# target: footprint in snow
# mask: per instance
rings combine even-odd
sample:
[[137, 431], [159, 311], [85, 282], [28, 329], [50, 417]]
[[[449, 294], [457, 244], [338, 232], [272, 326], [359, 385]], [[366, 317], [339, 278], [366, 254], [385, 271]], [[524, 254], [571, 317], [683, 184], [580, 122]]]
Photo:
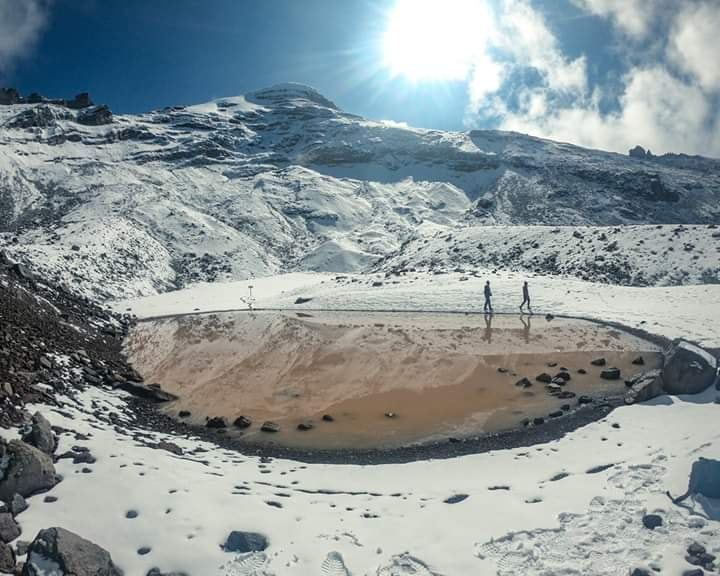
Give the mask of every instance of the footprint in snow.
[[266, 554], [262, 552], [254, 552], [246, 554], [241, 554], [221, 567], [224, 576], [274, 576], [273, 573], [267, 570], [268, 558]]
[[394, 556], [390, 564], [379, 568], [377, 572], [377, 576], [442, 576], [441, 574], [431, 570], [427, 564], [406, 553]]
[[321, 572], [322, 576], [350, 576], [350, 572], [348, 570], [340, 553], [332, 551], [326, 555], [326, 557], [321, 566]]

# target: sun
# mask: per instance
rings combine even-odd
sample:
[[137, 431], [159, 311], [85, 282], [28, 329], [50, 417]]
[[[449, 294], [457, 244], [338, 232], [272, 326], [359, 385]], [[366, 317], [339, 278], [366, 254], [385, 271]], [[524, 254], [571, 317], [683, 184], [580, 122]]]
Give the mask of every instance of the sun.
[[402, 76], [415, 82], [463, 80], [467, 77], [483, 41], [484, 30], [489, 20], [483, 0], [397, 0], [389, 15], [383, 39], [383, 59], [385, 67], [395, 76]]

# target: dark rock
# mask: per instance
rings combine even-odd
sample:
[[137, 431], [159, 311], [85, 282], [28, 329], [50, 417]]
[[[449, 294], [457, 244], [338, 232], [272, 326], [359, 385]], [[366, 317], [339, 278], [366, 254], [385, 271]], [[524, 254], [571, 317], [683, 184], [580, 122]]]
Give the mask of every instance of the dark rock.
[[125, 517], [128, 519], [134, 519], [138, 517], [139, 515], [139, 513], [135, 510], [128, 510], [126, 513]]
[[242, 553], [258, 552], [266, 549], [269, 545], [266, 537], [259, 533], [236, 531], [232, 531], [227, 538], [225, 542], [222, 546], [223, 551], [227, 552]]
[[647, 514], [642, 517], [642, 522], [645, 527], [650, 530], [653, 530], [663, 524], [663, 520], [659, 515], [655, 514]]
[[687, 552], [689, 555], [696, 556], [706, 553], [706, 547], [696, 542], [694, 542], [687, 547]]
[[57, 447], [57, 441], [51, 427], [50, 423], [40, 412], [36, 412], [32, 417], [30, 425], [22, 432], [22, 440], [27, 443], [37, 448], [48, 455], [52, 455]]
[[556, 396], [560, 399], [570, 399], [575, 397], [576, 395], [574, 392], [563, 390]]
[[552, 380], [552, 376], [549, 374], [544, 372], [540, 374], [534, 378], [538, 381], [542, 383], [550, 383]]
[[227, 428], [228, 422], [225, 417], [216, 416], [208, 419], [206, 423], [206, 427], [216, 429], [223, 428]]
[[0, 88], [0, 105], [13, 105], [21, 102], [21, 98], [20, 93], [15, 88], [9, 87], [11, 88]]
[[177, 397], [169, 393], [155, 387], [149, 386], [139, 382], [129, 381], [122, 381], [117, 383], [117, 387], [126, 391], [135, 396], [151, 400], [155, 402], [160, 403], [176, 400]]
[[560, 371], [555, 375], [554, 380], [562, 380], [566, 382], [571, 380], [571, 377], [568, 371]]
[[577, 373], [583, 375], [587, 374], [587, 370], [583, 369], [585, 368], [581, 368], [577, 370]]
[[59, 499], [55, 496], [51, 495], [47, 495], [43, 498], [43, 502], [48, 503], [53, 503], [57, 501]]
[[183, 572], [162, 572], [159, 568], [155, 567], [147, 572], [146, 576], [188, 576], [188, 574]]
[[302, 297], [297, 297], [294, 303], [295, 304], [297, 305], [306, 303], [312, 301], [313, 299], [312, 297], [308, 298]]
[[152, 548], [145, 546], [138, 548], [137, 553], [139, 555], [146, 555], [150, 553]]
[[682, 572], [682, 576], [704, 576], [704, 573], [702, 569], [688, 569], [690, 570], [685, 570]]
[[160, 441], [154, 445], [154, 448], [164, 450], [173, 454], [178, 455], [183, 455], [183, 449], [176, 444], [172, 442], [166, 441]]
[[518, 380], [515, 384], [515, 386], [524, 388], [528, 388], [532, 386], [532, 383], [528, 378], [524, 377], [522, 379]]
[[70, 576], [123, 576], [122, 571], [115, 566], [110, 555], [107, 551], [93, 543], [71, 532], [59, 527], [54, 527], [40, 531], [35, 539], [28, 548], [28, 558], [23, 568], [22, 576], [41, 576], [47, 573], [47, 565], [57, 564], [58, 573]]
[[271, 421], [267, 421], [262, 424], [262, 425], [260, 429], [264, 432], [272, 433], [276, 433], [280, 431], [280, 426], [276, 423]]
[[13, 495], [8, 504], [8, 507], [13, 516], [16, 516], [27, 510], [29, 506], [24, 497], [17, 493]]
[[0, 573], [13, 574], [15, 571], [16, 561], [14, 552], [11, 546], [3, 542], [0, 542]]
[[649, 570], [642, 568], [634, 568], [630, 574], [630, 576], [653, 576], [651, 572]]
[[20, 528], [14, 519], [11, 513], [7, 512], [0, 513], [0, 541], [8, 543], [17, 538], [21, 533]]
[[644, 365], [645, 362], [643, 356], [639, 356], [632, 360], [632, 364], [637, 365]]
[[241, 429], [245, 429], [251, 426], [252, 425], [252, 421], [248, 418], [242, 415], [237, 418], [233, 421], [233, 426]]
[[297, 425], [297, 429], [301, 431], [308, 431], [314, 428], [313, 424], [309, 422], [304, 422]]
[[602, 379], [609, 380], [619, 380], [621, 375], [621, 370], [615, 367], [613, 367], [602, 370], [600, 376]]
[[544, 418], [540, 417], [537, 417], [533, 419], [533, 424], [536, 425], [540, 425], [544, 423], [545, 422]]
[[467, 494], [457, 494], [449, 497], [444, 500], [444, 503], [449, 504], [454, 504], [459, 503], [465, 500], [469, 497]]
[[605, 366], [606, 364], [606, 359], [604, 358], [598, 358], [591, 361], [591, 364], [595, 366]]
[[630, 404], [647, 401], [664, 393], [663, 386], [663, 378], [662, 371], [658, 369], [642, 373], [629, 381], [630, 386], [625, 395], [624, 402]]
[[563, 416], [563, 412], [560, 410], [552, 412], [549, 415], [550, 418], [556, 418], [561, 417]]
[[113, 122], [113, 116], [108, 106], [103, 105], [86, 108], [77, 113], [77, 122], [85, 125], [96, 126], [110, 124]]
[[180, 412], [179, 410], [178, 417], [181, 418], [187, 418], [191, 416], [191, 412], [187, 410], [181, 410]]
[[66, 106], [73, 109], [80, 109], [89, 107], [94, 105], [87, 92], [83, 92], [76, 95], [73, 100], [66, 101]]
[[663, 383], [665, 391], [670, 394], [695, 394], [703, 391], [709, 387], [715, 382], [717, 371], [717, 360], [706, 351], [692, 344], [683, 341], [679, 341], [674, 343], [666, 354], [663, 370]]
[[0, 500], [8, 502], [17, 493], [24, 497], [50, 489], [56, 484], [55, 468], [49, 455], [19, 440], [13, 440], [7, 443], [0, 439], [0, 462], [5, 462], [3, 475], [0, 481]]
[[578, 397], [578, 404], [582, 405], [586, 404], [590, 404], [594, 401], [593, 400], [590, 396], [585, 395]]
[[334, 421], [334, 417], [332, 415], [328, 414], [324, 414], [322, 417], [322, 420], [326, 422], [332, 422]]
[[673, 499], [676, 504], [693, 494], [702, 494], [709, 498], [720, 499], [720, 461], [701, 457], [693, 463], [689, 479], [688, 489], [684, 495]]

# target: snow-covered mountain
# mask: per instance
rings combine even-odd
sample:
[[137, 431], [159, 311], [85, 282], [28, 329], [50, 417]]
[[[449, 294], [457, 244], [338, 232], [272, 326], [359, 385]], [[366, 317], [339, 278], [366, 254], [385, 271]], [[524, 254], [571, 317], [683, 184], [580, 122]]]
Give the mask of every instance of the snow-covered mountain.
[[[137, 116], [114, 116], [104, 107], [73, 108], [50, 102], [0, 105], [0, 247], [45, 275], [102, 298], [148, 294], [200, 280], [245, 278], [293, 270], [357, 271], [371, 269], [398, 273], [412, 267], [439, 269], [479, 265], [562, 272], [615, 282], [647, 284], [720, 281], [720, 237], [706, 225], [720, 221], [720, 161], [697, 157], [611, 154], [517, 134], [492, 131], [457, 133], [414, 129], [387, 122], [370, 121], [343, 111], [310, 87], [288, 84], [200, 105], [168, 108]], [[663, 237], [675, 242], [677, 224], [696, 225], [682, 229], [693, 238], [665, 247]], [[597, 232], [596, 242], [585, 226], [636, 225]], [[628, 251], [645, 244], [649, 256], [628, 259]], [[553, 263], [543, 251], [542, 245], [556, 244]]]

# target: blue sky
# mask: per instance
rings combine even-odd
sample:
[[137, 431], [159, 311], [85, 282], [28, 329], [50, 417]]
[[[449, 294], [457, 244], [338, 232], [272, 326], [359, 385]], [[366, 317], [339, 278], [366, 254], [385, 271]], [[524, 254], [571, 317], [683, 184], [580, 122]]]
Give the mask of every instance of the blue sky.
[[[658, 151], [686, 151], [720, 155], [718, 108], [720, 83], [713, 26], [720, 25], [720, 3], [711, 0], [408, 0], [0, 0], [0, 83], [53, 96], [70, 96], [83, 89], [118, 113], [136, 113], [168, 105], [195, 103], [218, 97], [239, 94], [280, 82], [293, 81], [310, 84], [348, 111], [379, 119], [389, 119], [427, 128], [458, 129], [481, 127], [512, 129], [602, 148], [623, 150], [636, 142]], [[453, 59], [458, 51], [466, 54], [451, 77], [442, 78], [442, 68], [421, 79], [404, 73], [408, 67], [422, 75], [424, 62], [435, 54]], [[387, 31], [403, 2], [407, 8], [400, 22], [401, 66], [388, 68]], [[421, 5], [427, 5], [429, 19], [414, 21]]]

